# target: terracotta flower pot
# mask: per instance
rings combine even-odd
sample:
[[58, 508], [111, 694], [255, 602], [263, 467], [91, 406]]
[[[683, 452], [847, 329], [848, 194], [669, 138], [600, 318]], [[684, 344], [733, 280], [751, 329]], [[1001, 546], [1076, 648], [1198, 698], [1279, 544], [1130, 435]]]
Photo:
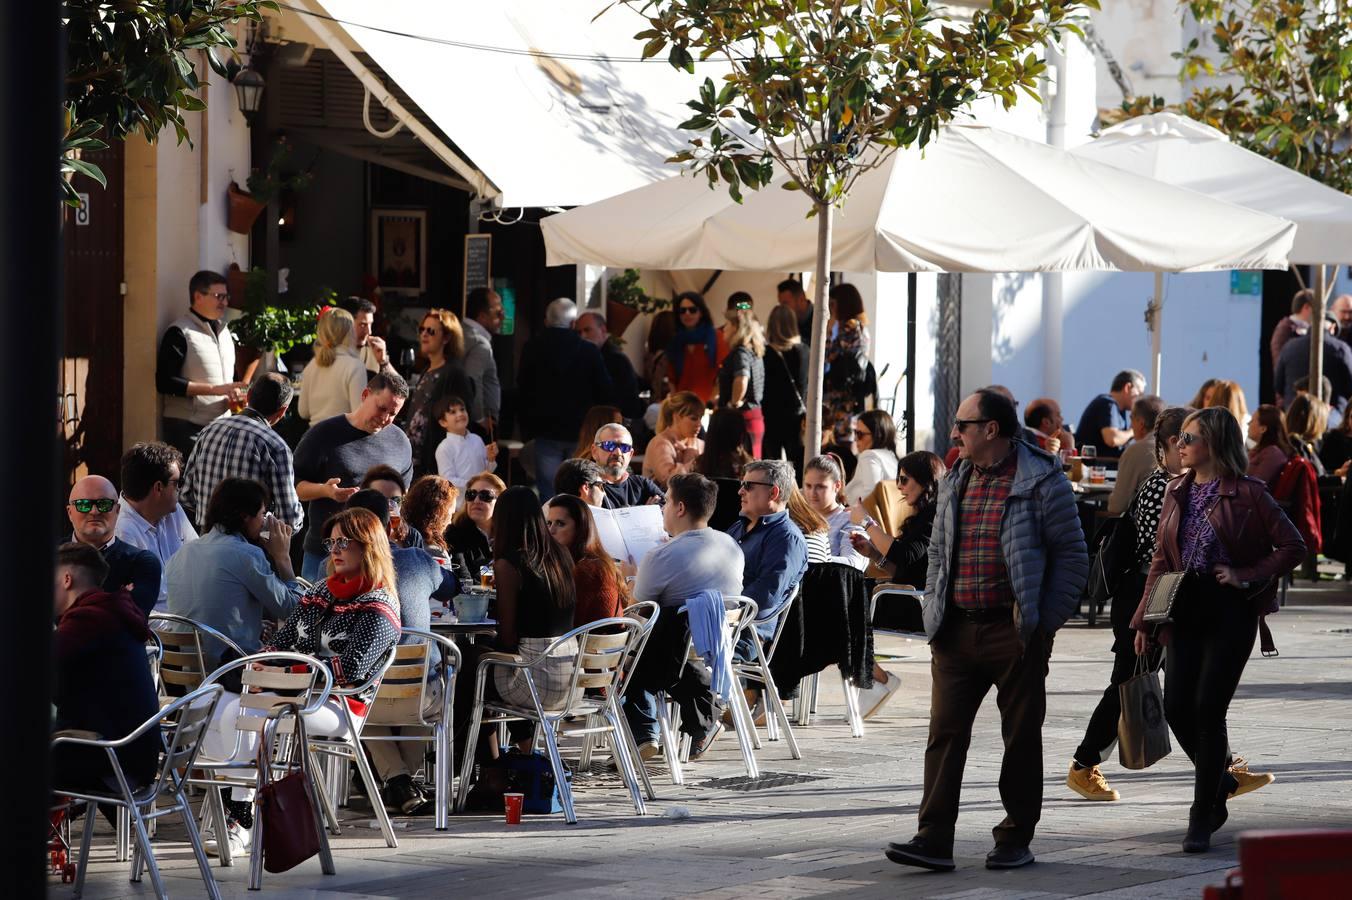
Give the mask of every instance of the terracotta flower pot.
[[248, 234], [251, 230], [254, 223], [265, 208], [265, 204], [260, 203], [247, 193], [239, 188], [236, 184], [232, 183], [228, 190], [228, 227], [231, 231], [242, 234]]
[[608, 300], [606, 310], [607, 329], [611, 335], [621, 336], [639, 313], [635, 308], [614, 301]]

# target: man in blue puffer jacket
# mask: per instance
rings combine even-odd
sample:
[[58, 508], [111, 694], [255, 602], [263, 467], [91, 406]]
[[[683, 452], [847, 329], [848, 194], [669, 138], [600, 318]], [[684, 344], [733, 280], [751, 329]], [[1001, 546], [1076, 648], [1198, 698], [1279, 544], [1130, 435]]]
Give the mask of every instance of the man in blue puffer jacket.
[[1007, 816], [994, 830], [995, 846], [986, 859], [987, 868], [1016, 868], [1034, 861], [1029, 846], [1042, 809], [1042, 727], [1046, 709], [1045, 682], [1054, 634], [1075, 610], [1087, 579], [1089, 561], [1073, 493], [1057, 459], [1017, 438], [1020, 427], [1013, 402], [995, 391], [983, 389], [966, 398], [959, 407], [950, 438], [960, 449], [959, 462], [940, 485], [931, 544], [923, 614], [932, 652], [931, 716], [917, 835], [911, 842], [890, 844], [886, 856], [896, 863], [941, 871], [953, 870], [952, 848], [963, 773], [975, 715], [992, 685], [996, 687], [1005, 744], [999, 787]]

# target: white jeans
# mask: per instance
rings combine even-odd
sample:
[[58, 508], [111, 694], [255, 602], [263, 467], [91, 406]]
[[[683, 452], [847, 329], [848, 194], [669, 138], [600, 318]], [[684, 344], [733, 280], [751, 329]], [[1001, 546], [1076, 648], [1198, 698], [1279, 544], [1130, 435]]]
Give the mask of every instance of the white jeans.
[[[211, 721], [203, 736], [201, 755], [206, 760], [222, 762], [253, 760], [257, 753], [258, 732], [240, 730], [236, 725], [240, 712], [240, 695], [227, 692], [217, 704]], [[325, 705], [303, 716], [308, 737], [337, 738], [347, 733], [345, 718], [339, 706], [341, 699], [330, 698]], [[236, 800], [252, 800], [254, 789], [234, 787], [231, 796]], [[267, 711], [249, 709], [244, 712], [262, 719]]]

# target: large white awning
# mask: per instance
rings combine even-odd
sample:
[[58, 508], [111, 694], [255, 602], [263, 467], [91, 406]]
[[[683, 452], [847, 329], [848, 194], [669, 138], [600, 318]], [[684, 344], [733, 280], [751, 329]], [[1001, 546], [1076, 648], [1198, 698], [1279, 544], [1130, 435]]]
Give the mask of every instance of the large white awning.
[[698, 95], [698, 84], [707, 73], [717, 81], [720, 73], [714, 64], [700, 64], [699, 79], [672, 68], [663, 58], [639, 63], [642, 44], [632, 36], [646, 27], [644, 18], [619, 5], [592, 21], [610, 0], [494, 0], [472, 3], [461, 0], [293, 0], [285, 6], [313, 22], [304, 10], [331, 17], [327, 25], [341, 29], [390, 75], [492, 185], [485, 193], [500, 207], [579, 206], [656, 181], [677, 171], [663, 161], [683, 147], [687, 139], [676, 127], [691, 113], [684, 103]]

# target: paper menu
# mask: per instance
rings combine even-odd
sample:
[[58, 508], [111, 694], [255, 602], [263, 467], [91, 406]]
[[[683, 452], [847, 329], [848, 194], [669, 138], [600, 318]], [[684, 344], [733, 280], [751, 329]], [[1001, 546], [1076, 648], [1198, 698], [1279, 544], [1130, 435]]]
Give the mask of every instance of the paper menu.
[[598, 538], [606, 551], [613, 559], [639, 564], [649, 551], [665, 541], [667, 537], [662, 521], [661, 507], [655, 504], [616, 509], [590, 508], [596, 527]]

